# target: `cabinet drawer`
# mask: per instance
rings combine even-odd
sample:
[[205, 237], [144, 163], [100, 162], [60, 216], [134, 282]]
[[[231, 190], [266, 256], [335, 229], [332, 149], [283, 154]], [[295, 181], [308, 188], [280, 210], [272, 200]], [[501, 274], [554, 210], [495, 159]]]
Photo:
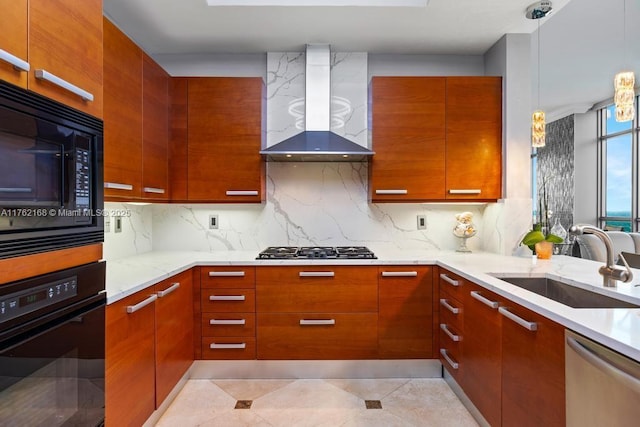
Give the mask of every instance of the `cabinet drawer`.
[[328, 313], [308, 314], [304, 313], [268, 314], [258, 313], [257, 320], [258, 359], [368, 359], [377, 358], [377, 313]]
[[248, 312], [255, 312], [255, 290], [251, 289], [202, 289], [201, 294], [201, 307], [203, 313], [210, 312], [231, 312], [235, 313]]
[[202, 359], [207, 360], [223, 360], [227, 359], [250, 360], [256, 358], [256, 339], [253, 337], [204, 337], [202, 340]]
[[201, 288], [206, 289], [233, 288], [255, 288], [255, 267], [200, 267], [201, 277]]
[[462, 303], [447, 293], [443, 292], [440, 292], [439, 302], [438, 300], [439, 309], [440, 322], [452, 325], [459, 331], [464, 331], [464, 308]]
[[438, 277], [439, 285], [439, 289], [447, 293], [462, 302], [463, 296], [464, 279], [461, 277], [444, 269], [440, 269]]
[[[462, 337], [458, 335], [459, 337], [459, 341], [454, 341], [441, 327], [439, 339], [440, 345], [439, 358], [443, 365], [452, 376], [460, 383], [462, 368]], [[457, 335], [458, 334], [456, 330], [449, 325], [447, 325], [450, 333]]]
[[290, 313], [303, 312], [314, 313], [326, 312], [328, 308], [335, 312], [378, 312], [378, 304], [377, 267], [310, 266], [306, 267], [275, 267], [257, 268], [256, 277], [256, 285], [258, 312], [286, 312]]
[[255, 337], [255, 313], [202, 313], [202, 336], [209, 337], [247, 337], [245, 336]]

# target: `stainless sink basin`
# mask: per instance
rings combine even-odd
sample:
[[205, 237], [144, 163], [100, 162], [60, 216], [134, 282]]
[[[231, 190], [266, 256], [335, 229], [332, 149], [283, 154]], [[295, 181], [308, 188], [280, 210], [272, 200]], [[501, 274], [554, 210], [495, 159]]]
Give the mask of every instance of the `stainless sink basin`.
[[496, 277], [499, 279], [510, 283], [517, 286], [565, 305], [575, 308], [640, 308], [640, 306], [632, 303], [613, 298], [577, 287], [552, 279], [541, 277]]

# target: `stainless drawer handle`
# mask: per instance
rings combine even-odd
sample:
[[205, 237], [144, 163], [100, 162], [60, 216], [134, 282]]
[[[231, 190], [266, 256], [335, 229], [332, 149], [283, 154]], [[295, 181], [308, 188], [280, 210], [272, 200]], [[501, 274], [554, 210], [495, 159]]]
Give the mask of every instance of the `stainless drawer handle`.
[[252, 190], [247, 191], [241, 190], [227, 190], [226, 193], [227, 196], [256, 196], [260, 193], [258, 191]]
[[210, 301], [243, 301], [246, 299], [244, 295], [212, 295], [208, 297]]
[[445, 299], [440, 299], [440, 304], [454, 314], [458, 314], [460, 310], [459, 308], [453, 306]]
[[335, 319], [301, 319], [298, 323], [302, 326], [310, 326], [329, 325], [335, 325], [336, 323]]
[[452, 368], [457, 370], [459, 368], [459, 364], [452, 359], [448, 354], [446, 350], [447, 349], [442, 348], [441, 350], [440, 348], [440, 353], [442, 356]]
[[171, 286], [164, 290], [157, 292], [158, 296], [159, 297], [163, 297], [178, 289], [180, 287], [180, 283], [178, 282], [174, 282], [176, 283], [172, 283]]
[[0, 59], [10, 64], [18, 70], [28, 72], [30, 69], [30, 64], [27, 62], [16, 56], [15, 56], [4, 50], [0, 49]]
[[499, 302], [493, 301], [490, 300], [481, 295], [482, 294], [478, 291], [471, 291], [470, 294], [473, 298], [481, 302], [489, 307], [493, 309], [495, 309], [499, 307]]
[[471, 195], [474, 195], [481, 194], [481, 189], [450, 189], [449, 194]]
[[417, 277], [418, 274], [417, 271], [401, 271], [395, 272], [383, 271], [381, 275], [383, 276], [381, 277]]
[[509, 311], [506, 307], [500, 307], [498, 310], [501, 314], [528, 330], [533, 331], [537, 331], [537, 322], [530, 322], [525, 320]]
[[165, 193], [165, 189], [161, 188], [147, 187], [143, 187], [143, 192], [148, 193], [160, 194], [164, 194]]
[[460, 339], [459, 335], [456, 335], [451, 332], [448, 328], [446, 324], [442, 323], [441, 325], [440, 323], [440, 327], [449, 337], [449, 338], [455, 342], [458, 342]]
[[299, 272], [299, 277], [334, 277], [335, 275], [336, 274], [332, 271], [303, 271]]
[[209, 277], [243, 277], [245, 276], [245, 272], [243, 271], [211, 271], [208, 273]]
[[142, 301], [137, 304], [125, 307], [128, 314], [131, 314], [154, 302], [158, 298], [156, 294], [154, 294], [149, 296], [149, 297]]
[[210, 349], [245, 349], [246, 347], [246, 343], [211, 343], [209, 346]]
[[209, 322], [210, 325], [245, 325], [246, 323], [245, 319], [210, 319]]
[[440, 278], [451, 285], [456, 287], [459, 286], [459, 282], [456, 280], [452, 279], [445, 274], [440, 274]]
[[63, 79], [43, 69], [35, 69], [35, 78], [47, 81], [68, 91], [78, 96], [85, 101], [93, 101], [95, 97], [91, 93]]
[[133, 189], [133, 185], [129, 184], [118, 183], [110, 182], [104, 182], [104, 188], [111, 189], [123, 190], [128, 191], [132, 191]]
[[379, 195], [405, 195], [409, 192], [405, 189], [381, 189], [379, 190], [375, 190], [375, 193]]

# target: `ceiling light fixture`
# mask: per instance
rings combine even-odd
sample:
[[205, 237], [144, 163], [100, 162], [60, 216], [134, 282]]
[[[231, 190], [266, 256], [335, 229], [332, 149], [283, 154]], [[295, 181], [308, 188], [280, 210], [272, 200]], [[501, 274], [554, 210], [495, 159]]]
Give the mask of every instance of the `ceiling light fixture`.
[[[634, 100], [635, 96], [634, 88], [635, 84], [635, 77], [633, 71], [621, 71], [615, 75], [614, 82], [615, 93], [614, 97], [615, 109], [615, 120], [618, 122], [624, 122], [633, 120], [635, 116]], [[623, 51], [625, 59], [627, 63], [626, 28], [626, 0], [624, 0], [623, 5]]]
[[552, 3], [549, 1], [538, 1], [528, 7], [525, 14], [526, 18], [537, 20], [538, 24], [537, 36], [538, 40], [537, 53], [537, 65], [538, 69], [537, 84], [537, 93], [538, 99], [537, 101], [538, 109], [532, 113], [531, 135], [532, 141], [531, 140], [532, 147], [537, 148], [544, 147], [545, 145], [546, 131], [545, 133], [546, 123], [544, 111], [540, 109], [540, 82], [541, 78], [540, 69], [540, 53], [541, 49], [540, 42], [540, 20], [550, 14], [552, 10]]
[[308, 6], [315, 7], [357, 6], [368, 7], [426, 7], [430, 0], [323, 0], [236, 0], [207, 0], [207, 6], [251, 6], [258, 7], [262, 6], [267, 7], [281, 6], [300, 7], [304, 7]]

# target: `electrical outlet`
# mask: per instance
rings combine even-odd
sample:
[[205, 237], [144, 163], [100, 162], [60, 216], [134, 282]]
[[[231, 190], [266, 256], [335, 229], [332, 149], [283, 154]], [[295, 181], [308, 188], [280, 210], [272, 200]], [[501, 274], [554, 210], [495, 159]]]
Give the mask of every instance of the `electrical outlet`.
[[219, 227], [219, 223], [218, 214], [213, 214], [209, 215], [209, 228], [212, 229], [218, 229]]
[[104, 217], [104, 232], [106, 233], [110, 232], [111, 224], [111, 219], [109, 216], [105, 216], [107, 217]]
[[122, 232], [122, 217], [118, 216], [114, 218], [114, 231], [115, 233], [119, 233]]
[[420, 230], [426, 230], [427, 227], [426, 222], [426, 215], [417, 215], [417, 229]]

